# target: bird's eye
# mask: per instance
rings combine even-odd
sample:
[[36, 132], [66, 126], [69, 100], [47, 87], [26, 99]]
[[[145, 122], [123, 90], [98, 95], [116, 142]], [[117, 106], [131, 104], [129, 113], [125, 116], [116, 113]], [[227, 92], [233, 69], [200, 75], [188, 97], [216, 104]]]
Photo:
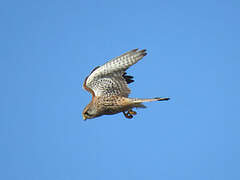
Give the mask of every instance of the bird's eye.
[[90, 116], [92, 115], [90, 114], [89, 114], [86, 110], [85, 115]]

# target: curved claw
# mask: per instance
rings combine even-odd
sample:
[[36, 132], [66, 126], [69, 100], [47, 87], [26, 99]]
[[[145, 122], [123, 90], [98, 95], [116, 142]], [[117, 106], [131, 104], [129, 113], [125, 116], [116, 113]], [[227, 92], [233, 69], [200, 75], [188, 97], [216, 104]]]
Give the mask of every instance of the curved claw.
[[134, 114], [135, 116], [137, 113], [131, 109], [126, 112], [123, 111], [124, 116], [129, 119], [132, 119]]
[[133, 114], [132, 116], [128, 111], [127, 113], [123, 111], [124, 116], [129, 119], [132, 119], [133, 118]]
[[132, 115], [136, 115], [137, 114], [135, 110], [134, 112], [131, 108], [129, 111], [128, 109], [128, 113]]

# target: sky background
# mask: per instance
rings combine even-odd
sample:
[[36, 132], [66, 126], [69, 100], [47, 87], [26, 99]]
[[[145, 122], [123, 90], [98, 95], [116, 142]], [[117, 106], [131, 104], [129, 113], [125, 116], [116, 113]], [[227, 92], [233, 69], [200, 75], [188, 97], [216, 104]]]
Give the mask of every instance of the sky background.
[[[132, 1], [124, 0], [120, 1], [46, 0], [37, 1], [31, 0], [10, 0], [1, 2], [0, 9], [1, 26], [0, 31], [0, 77], [1, 83], [0, 94], [0, 179], [5, 180], [147, 180], [240, 180], [240, 174], [240, 134], [239, 130], [240, 122], [239, 112], [240, 102], [239, 94], [240, 90], [240, 48], [240, 0], [210, 0], [192, 1], [188, 0]], [[108, 60], [134, 48], [145, 48], [149, 51], [146, 57], [126, 72], [135, 77], [135, 82], [130, 85], [132, 92], [131, 97], [170, 97], [171, 101], [147, 103], [148, 108], [137, 110], [138, 114], [131, 120], [126, 120], [122, 114], [101, 117], [84, 122], [80, 113], [91, 99], [90, 94], [82, 89], [82, 84], [85, 78], [95, 66], [104, 64]]]

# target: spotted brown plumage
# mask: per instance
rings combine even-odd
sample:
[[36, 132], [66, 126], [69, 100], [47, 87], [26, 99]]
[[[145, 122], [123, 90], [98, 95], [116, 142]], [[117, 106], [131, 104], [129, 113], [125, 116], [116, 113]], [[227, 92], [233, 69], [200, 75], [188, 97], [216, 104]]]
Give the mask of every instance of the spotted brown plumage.
[[92, 100], [84, 109], [82, 114], [84, 119], [89, 119], [104, 115], [114, 114], [122, 112], [126, 118], [131, 118], [137, 113], [131, 109], [135, 108], [146, 108], [142, 103], [144, 102], [169, 100], [169, 98], [153, 98], [149, 99], [129, 98], [128, 97], [131, 91], [128, 87], [128, 84], [134, 82], [133, 76], [127, 75], [126, 70], [140, 60], [147, 54], [145, 49], [142, 50], [134, 49], [119, 56], [109, 61], [102, 66], [98, 66], [92, 70], [89, 76], [84, 80], [83, 88], [92, 94]]

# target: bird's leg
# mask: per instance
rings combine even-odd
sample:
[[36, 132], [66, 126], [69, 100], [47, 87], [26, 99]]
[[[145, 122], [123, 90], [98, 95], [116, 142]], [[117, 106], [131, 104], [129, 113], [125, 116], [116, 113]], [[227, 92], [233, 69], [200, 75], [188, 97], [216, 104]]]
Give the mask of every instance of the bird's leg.
[[123, 111], [124, 116], [129, 119], [132, 119], [133, 117], [129, 112], [129, 110], [127, 113]]
[[124, 116], [129, 119], [132, 119], [134, 114], [135, 116], [137, 113], [131, 109], [130, 109], [126, 112], [123, 111]]
[[128, 113], [132, 115], [136, 115], [137, 114], [135, 110], [134, 112], [131, 108], [129, 111], [128, 109]]

